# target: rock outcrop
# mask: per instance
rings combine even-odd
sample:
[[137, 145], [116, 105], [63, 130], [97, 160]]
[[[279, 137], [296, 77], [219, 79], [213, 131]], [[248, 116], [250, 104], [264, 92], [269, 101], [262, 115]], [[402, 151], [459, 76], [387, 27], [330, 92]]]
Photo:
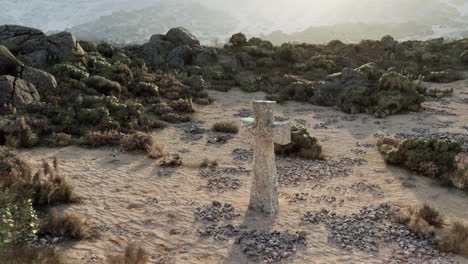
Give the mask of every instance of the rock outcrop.
[[35, 103], [40, 101], [40, 96], [36, 89], [34, 85], [26, 81], [13, 76], [8, 75], [0, 76], [0, 105], [11, 105], [17, 108], [21, 108], [29, 104]]
[[10, 52], [8, 48], [2, 45], [0, 45], [0, 75], [9, 75], [16, 76], [20, 73], [20, 69], [23, 65], [23, 63], [16, 59], [16, 57]]
[[19, 75], [20, 78], [34, 85], [38, 92], [43, 95], [43, 94], [56, 88], [57, 86], [57, 82], [54, 76], [46, 72], [32, 67], [27, 66], [23, 67]]
[[4, 25], [0, 27], [0, 45], [6, 46], [11, 52], [24, 61], [40, 65], [44, 65], [62, 57], [73, 50], [83, 51], [74, 36], [67, 32], [58, 33], [47, 37], [42, 31], [35, 29], [22, 26], [12, 25]]
[[314, 95], [310, 98], [309, 102], [316, 105], [327, 106], [335, 106], [340, 96], [350, 90], [362, 87], [368, 87], [368, 79], [365, 75], [361, 73], [356, 70], [348, 68], [344, 68], [341, 73], [332, 74], [326, 77], [325, 80], [320, 82], [314, 86]]
[[150, 41], [142, 45], [136, 45], [128, 46], [123, 48], [124, 52], [129, 56], [133, 58], [141, 58], [151, 65], [156, 66], [168, 66], [177, 68], [181, 68], [185, 66], [206, 66], [218, 62], [218, 57], [215, 49], [201, 46], [200, 41], [185, 28], [180, 27], [169, 30], [166, 35], [158, 34], [151, 36]]

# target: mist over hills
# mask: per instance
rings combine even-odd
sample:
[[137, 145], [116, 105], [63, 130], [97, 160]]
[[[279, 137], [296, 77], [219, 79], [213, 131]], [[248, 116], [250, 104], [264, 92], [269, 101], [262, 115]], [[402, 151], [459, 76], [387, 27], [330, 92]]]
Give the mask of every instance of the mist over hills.
[[42, 0], [18, 1], [0, 0], [0, 4], [4, 7], [0, 11], [0, 24], [17, 24], [39, 28], [51, 32], [66, 30], [71, 32], [79, 38], [96, 41], [103, 40], [121, 44], [140, 43], [146, 42], [152, 34], [167, 32], [172, 27], [183, 26], [198, 36], [204, 44], [224, 43], [233, 33], [243, 32], [250, 36], [261, 36], [277, 44], [290, 41], [324, 43], [336, 38], [348, 42], [356, 42], [362, 39], [378, 39], [387, 34], [391, 34], [398, 39], [424, 39], [444, 36], [453, 38], [468, 37], [468, 2], [464, 0], [393, 0], [385, 1], [363, 0], [330, 0], [325, 2], [317, 0], [278, 0], [274, 2], [263, 0], [240, 0], [236, 1], [218, 0], [137, 0], [132, 1], [120, 0], [101, 0], [97, 1], [83, 0], [68, 2], [57, 0]]

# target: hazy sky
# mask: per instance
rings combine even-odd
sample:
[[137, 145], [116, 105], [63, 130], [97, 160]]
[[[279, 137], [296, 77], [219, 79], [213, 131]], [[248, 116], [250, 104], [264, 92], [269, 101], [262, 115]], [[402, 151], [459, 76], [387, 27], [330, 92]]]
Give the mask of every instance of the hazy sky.
[[[468, 0], [72, 0], [0, 0], [0, 24], [21, 24], [49, 30], [62, 30], [71, 26], [91, 21], [105, 15], [109, 15], [116, 11], [127, 11], [146, 7], [162, 1], [168, 1], [182, 4], [189, 1], [197, 2], [211, 8], [220, 9], [239, 19], [241, 28], [253, 28], [257, 25], [264, 28], [281, 30], [285, 32], [299, 31], [311, 26], [316, 26], [352, 22], [377, 23], [387, 23], [404, 22], [410, 20], [426, 22], [441, 25], [458, 21], [467, 22], [468, 8]], [[178, 12], [175, 8], [167, 11]]]

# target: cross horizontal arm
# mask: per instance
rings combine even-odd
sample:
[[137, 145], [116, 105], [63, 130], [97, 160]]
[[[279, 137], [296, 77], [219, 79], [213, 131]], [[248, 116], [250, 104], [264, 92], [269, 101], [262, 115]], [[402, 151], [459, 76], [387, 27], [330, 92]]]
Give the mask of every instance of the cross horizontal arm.
[[274, 122], [270, 125], [270, 129], [272, 130], [273, 139], [274, 143], [278, 144], [283, 145], [289, 144], [291, 141], [291, 124], [288, 122], [278, 123], [280, 122]]

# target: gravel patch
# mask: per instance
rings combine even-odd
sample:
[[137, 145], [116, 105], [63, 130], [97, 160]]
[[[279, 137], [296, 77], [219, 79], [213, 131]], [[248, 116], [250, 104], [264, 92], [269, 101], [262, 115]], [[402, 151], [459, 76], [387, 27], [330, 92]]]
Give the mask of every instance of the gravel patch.
[[303, 222], [313, 225], [324, 224], [329, 231], [328, 242], [342, 249], [349, 251], [358, 250], [368, 252], [378, 252], [383, 244], [391, 245], [395, 246], [389, 261], [396, 261], [396, 263], [430, 263], [435, 259], [442, 261], [437, 263], [452, 263], [450, 258], [446, 255], [439, 252], [433, 244], [427, 240], [422, 240], [404, 225], [396, 223], [393, 219], [390, 206], [387, 203], [370, 207], [362, 207], [359, 212], [349, 215], [338, 215], [325, 209], [318, 211], [307, 211], [302, 218]]
[[195, 215], [195, 219], [201, 221], [219, 222], [221, 220], [231, 220], [241, 215], [236, 213], [234, 207], [230, 204], [226, 203], [223, 205], [217, 201], [213, 201], [212, 203], [204, 206], [196, 208], [194, 213]]
[[353, 159], [349, 158], [344, 158], [337, 160], [309, 160], [286, 158], [278, 158], [277, 167], [278, 180], [280, 184], [291, 185], [297, 185], [307, 181], [318, 182], [325, 182], [336, 177], [345, 177], [350, 175], [353, 166], [361, 166], [367, 163], [366, 160], [358, 158]]
[[235, 148], [233, 152], [234, 156], [234, 160], [241, 161], [246, 161], [251, 162], [253, 161], [253, 157], [254, 151], [253, 149], [249, 149], [251, 150], [237, 148], [236, 150]]

